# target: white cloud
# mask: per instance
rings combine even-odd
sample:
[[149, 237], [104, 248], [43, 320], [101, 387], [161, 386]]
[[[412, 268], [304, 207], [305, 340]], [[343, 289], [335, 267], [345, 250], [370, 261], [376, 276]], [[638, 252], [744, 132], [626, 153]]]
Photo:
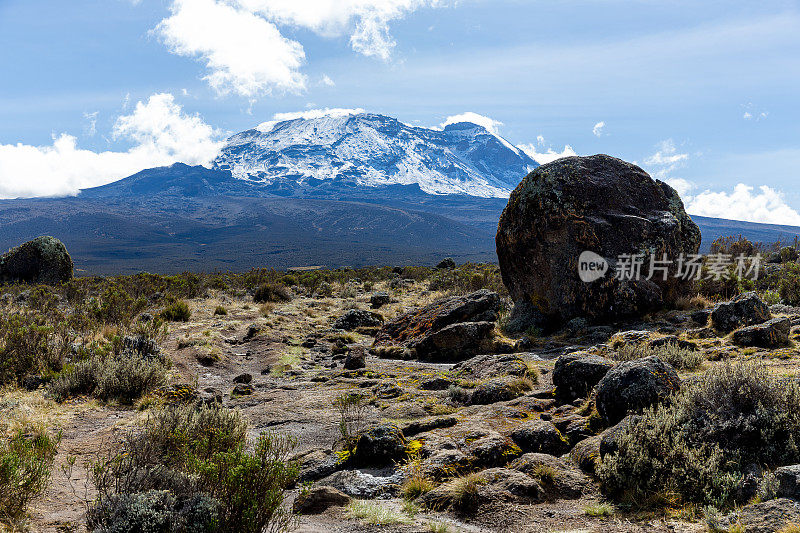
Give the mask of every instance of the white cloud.
[[221, 94], [234, 93], [252, 100], [278, 92], [299, 93], [306, 89], [307, 79], [299, 70], [305, 62], [305, 51], [301, 44], [282, 35], [277, 25], [305, 28], [327, 38], [349, 35], [352, 49], [364, 55], [389, 60], [395, 43], [389, 32], [389, 24], [422, 7], [440, 5], [442, 0], [172, 0], [170, 7], [171, 15], [160, 22], [154, 30], [173, 54], [195, 58], [205, 63], [209, 73], [204, 79]]
[[351, 47], [357, 52], [367, 56], [373, 56], [388, 60], [396, 43], [390, 35], [389, 24], [422, 7], [441, 5], [441, 0], [243, 0], [237, 0], [240, 5], [252, 12], [260, 14], [276, 23], [304, 27], [326, 37], [337, 37], [349, 33]]
[[688, 154], [684, 153], [679, 153], [672, 139], [668, 139], [661, 142], [657, 145], [657, 152], [648, 157], [644, 160], [644, 164], [650, 167], [652, 175], [661, 180], [674, 179], [671, 175], [674, 171], [682, 166], [689, 158]]
[[767, 186], [759, 186], [760, 193], [754, 194], [754, 187], [740, 183], [735, 186], [732, 192], [714, 192], [707, 190], [695, 196], [685, 198], [686, 209], [688, 213], [695, 215], [763, 223], [778, 224], [800, 226], [800, 214], [784, 202], [784, 194]]
[[0, 198], [74, 195], [79, 189], [105, 184], [127, 176], [146, 168], [181, 162], [194, 165], [208, 165], [222, 147], [221, 133], [204, 122], [201, 117], [184, 113], [171, 94], [154, 94], [146, 103], [138, 102], [132, 114], [118, 117], [113, 129], [113, 139], [132, 141], [133, 146], [126, 151], [112, 151], [98, 152], [78, 148], [76, 137], [63, 133], [53, 139], [53, 144], [48, 146], [14, 145], [0, 145]]
[[352, 109], [340, 108], [327, 108], [323, 109], [312, 109], [304, 111], [277, 113], [273, 115], [272, 120], [261, 123], [255, 128], [264, 133], [268, 133], [277, 123], [290, 120], [301, 119], [314, 119], [327, 116], [334, 117], [338, 117], [364, 113], [366, 110], [359, 108]]
[[545, 139], [542, 135], [538, 135], [537, 138], [537, 142], [539, 145], [543, 145], [545, 143]]
[[751, 119], [753, 115], [749, 112], [747, 111], [743, 114], [743, 118], [746, 120], [747, 120]]
[[326, 74], [324, 74], [321, 79], [320, 83], [324, 86], [331, 87], [335, 86], [335, 82]]
[[665, 180], [671, 187], [675, 189], [682, 198], [687, 197], [697, 186], [692, 182], [682, 178], [671, 178]]
[[517, 146], [522, 150], [530, 157], [540, 164], [545, 164], [564, 157], [574, 156], [578, 155], [570, 145], [565, 145], [561, 152], [555, 151], [551, 148], [548, 148], [546, 152], [538, 152], [537, 147], [533, 144], [522, 144]]
[[486, 116], [471, 112], [466, 112], [464, 113], [448, 117], [440, 126], [443, 128], [451, 124], [463, 122], [468, 122], [476, 124], [483, 127], [492, 134], [499, 136], [499, 128], [503, 123]]
[[602, 136], [604, 127], [605, 127], [605, 123], [604, 121], [600, 121], [595, 124], [592, 130], [593, 134], [598, 137]]
[[209, 72], [204, 79], [220, 94], [234, 93], [252, 100], [263, 94], [271, 94], [275, 91], [297, 93], [306, 88], [306, 78], [298, 71], [305, 61], [305, 54], [301, 44], [283, 37], [275, 25], [250, 11], [216, 0], [175, 0], [171, 6], [171, 16], [161, 21], [155, 30], [173, 54], [197, 58], [204, 61]]
[[96, 126], [99, 113], [100, 112], [96, 111], [90, 113], [86, 111], [83, 115], [87, 122], [85, 129], [85, 134], [89, 137], [93, 137], [97, 131]]

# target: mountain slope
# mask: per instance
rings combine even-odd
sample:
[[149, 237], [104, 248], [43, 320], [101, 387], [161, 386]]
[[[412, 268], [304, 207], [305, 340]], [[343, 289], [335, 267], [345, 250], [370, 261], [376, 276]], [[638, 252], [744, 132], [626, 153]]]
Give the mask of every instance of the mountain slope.
[[467, 122], [447, 125], [442, 131], [405, 125], [393, 118], [375, 114], [361, 113], [292, 120], [267, 124], [232, 136], [213, 165], [218, 170], [230, 170], [234, 177], [276, 189], [303, 186], [312, 188], [325, 184], [374, 188], [394, 185], [417, 186], [423, 193], [440, 195], [449, 194], [502, 198], [507, 197], [523, 177], [539, 165], [521, 150], [481, 126]]

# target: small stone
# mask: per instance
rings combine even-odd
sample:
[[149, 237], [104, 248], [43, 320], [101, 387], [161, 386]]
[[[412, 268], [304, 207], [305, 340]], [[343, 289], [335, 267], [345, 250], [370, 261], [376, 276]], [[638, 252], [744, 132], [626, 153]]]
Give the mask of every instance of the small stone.
[[248, 373], [244, 373], [237, 376], [233, 379], [233, 382], [239, 384], [248, 384], [252, 382], [253, 378], [254, 377], [250, 374]]

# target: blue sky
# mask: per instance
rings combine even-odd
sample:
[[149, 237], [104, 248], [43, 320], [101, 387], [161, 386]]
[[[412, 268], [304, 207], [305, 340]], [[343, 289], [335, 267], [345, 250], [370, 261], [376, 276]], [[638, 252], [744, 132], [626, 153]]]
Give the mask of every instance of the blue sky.
[[639, 163], [653, 175], [673, 182], [695, 214], [800, 225], [800, 193], [795, 185], [800, 167], [800, 6], [798, 2], [672, 1], [305, 0], [85, 0], [74, 2], [35, 0], [0, 0], [0, 197], [68, 194], [80, 187], [121, 178], [129, 170], [179, 160], [203, 164], [225, 135], [250, 128], [276, 114], [315, 108], [363, 108], [424, 126], [436, 126], [452, 115], [473, 111], [501, 123], [497, 130], [510, 141], [535, 153], [606, 153]]

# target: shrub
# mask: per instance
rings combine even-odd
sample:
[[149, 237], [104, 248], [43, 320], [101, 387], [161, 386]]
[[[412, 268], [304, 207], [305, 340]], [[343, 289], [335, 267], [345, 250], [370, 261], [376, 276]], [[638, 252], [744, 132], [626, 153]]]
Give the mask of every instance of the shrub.
[[291, 300], [292, 296], [290, 290], [285, 286], [272, 283], [259, 286], [255, 291], [254, 296], [254, 301], [258, 303], [277, 302], [286, 302]]
[[77, 395], [86, 394], [105, 401], [115, 400], [121, 403], [129, 404], [143, 395], [165, 384], [169, 365], [165, 359], [157, 358], [135, 354], [111, 354], [105, 355], [94, 355], [78, 362], [65, 370], [49, 384], [49, 392], [56, 401], [61, 401]]
[[213, 315], [218, 316], [224, 316], [228, 314], [228, 313], [227, 309], [223, 306], [220, 305], [215, 308]]
[[202, 495], [186, 501], [179, 501], [168, 491], [154, 491], [140, 493], [116, 495], [104, 499], [97, 505], [91, 508], [87, 514], [87, 525], [93, 533], [140, 532], [167, 533], [210, 533], [217, 531], [219, 503], [209, 497]]
[[676, 343], [668, 343], [664, 345], [656, 347], [651, 347], [645, 344], [629, 344], [624, 345], [619, 349], [614, 358], [620, 361], [629, 361], [651, 356], [655, 355], [675, 368], [681, 370], [690, 370], [695, 369], [701, 366], [704, 360], [702, 352], [679, 347]]
[[131, 432], [124, 439], [121, 451], [112, 451], [109, 456], [100, 458], [90, 465], [92, 480], [98, 491], [98, 499], [93, 512], [114, 507], [113, 503], [121, 497], [155, 491], [168, 491], [175, 496], [178, 508], [198, 498], [217, 503], [215, 531], [257, 533], [268, 527], [272, 530], [285, 530], [291, 518], [283, 508], [285, 489], [296, 481], [298, 465], [289, 459], [295, 441], [269, 433], [261, 434], [250, 447], [246, 439], [246, 423], [240, 412], [216, 407], [172, 406], [151, 414], [139, 432]]
[[135, 298], [119, 283], [113, 283], [105, 288], [98, 298], [94, 299], [91, 304], [90, 311], [95, 318], [106, 324], [117, 324], [126, 325], [130, 324], [134, 317], [146, 307], [147, 301], [143, 297]]
[[45, 316], [35, 313], [14, 313], [7, 316], [0, 316], [0, 384], [19, 382], [27, 373], [47, 373], [60, 368], [68, 346], [64, 336], [56, 333]]
[[28, 503], [45, 489], [49, 479], [53, 462], [61, 436], [51, 436], [40, 428], [23, 427], [9, 437], [0, 437], [0, 519], [19, 519], [26, 511]]
[[785, 263], [797, 261], [798, 257], [798, 253], [797, 249], [791, 246], [787, 246], [782, 248], [781, 248], [780, 252], [781, 262]]
[[339, 427], [340, 433], [346, 450], [352, 452], [355, 448], [358, 435], [363, 429], [365, 424], [365, 413], [367, 406], [367, 399], [364, 395], [357, 393], [344, 393], [335, 398], [334, 405], [340, 416]]
[[187, 303], [180, 300], [175, 300], [169, 304], [160, 312], [160, 317], [167, 321], [174, 322], [188, 322], [191, 316], [191, 312]]
[[796, 263], [787, 263], [783, 265], [779, 274], [778, 285], [778, 291], [782, 300], [789, 305], [800, 305], [800, 264]]
[[645, 505], [658, 505], [686, 502], [703, 503], [722, 508], [747, 498], [748, 494], [742, 490], [743, 467], [753, 463], [769, 467], [799, 462], [800, 456], [796, 437], [800, 432], [800, 388], [796, 383], [782, 381], [772, 377], [764, 366], [752, 362], [734, 365], [724, 364], [712, 368], [702, 380], [689, 385], [677, 395], [671, 404], [655, 407], [645, 411], [640, 421], [630, 425], [619, 439], [619, 451], [603, 459], [599, 473], [605, 491], [630, 502]]
[[409, 454], [407, 461], [403, 466], [403, 468], [406, 478], [400, 488], [400, 491], [404, 499], [411, 501], [428, 492], [434, 488], [434, 483], [425, 473], [423, 467], [421, 458], [418, 451]]

